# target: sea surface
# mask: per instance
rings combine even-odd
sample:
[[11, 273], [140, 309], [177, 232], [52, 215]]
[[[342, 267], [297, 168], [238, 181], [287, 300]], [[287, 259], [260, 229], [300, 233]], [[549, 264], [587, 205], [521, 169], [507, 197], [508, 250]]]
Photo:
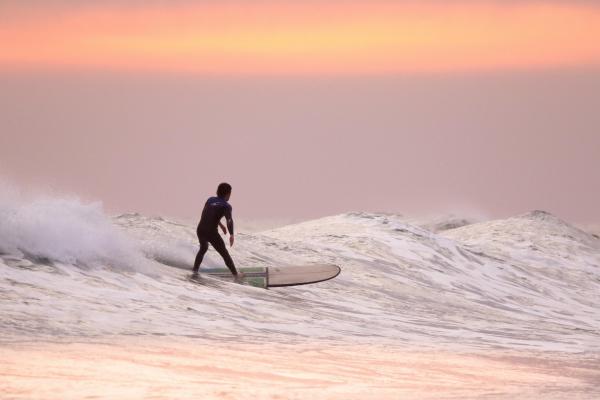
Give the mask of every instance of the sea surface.
[[[265, 290], [203, 276], [199, 280], [191, 279], [191, 265], [198, 248], [194, 224], [137, 214], [106, 216], [100, 203], [87, 203], [74, 199], [48, 198], [0, 204], [0, 360], [0, 398], [233, 398], [539, 398], [600, 399], [600, 238], [540, 210], [500, 220], [476, 221], [458, 217], [412, 218], [392, 213], [347, 213], [257, 232], [240, 230], [231, 253], [238, 266], [279, 266], [330, 262], [343, 268], [338, 278], [318, 284]], [[219, 256], [211, 248], [205, 258], [204, 267], [222, 266]]]

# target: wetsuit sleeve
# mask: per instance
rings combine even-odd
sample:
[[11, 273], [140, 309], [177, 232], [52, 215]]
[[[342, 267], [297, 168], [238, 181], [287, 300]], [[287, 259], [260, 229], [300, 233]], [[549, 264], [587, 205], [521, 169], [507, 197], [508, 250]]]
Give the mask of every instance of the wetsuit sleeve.
[[233, 235], [234, 233], [234, 226], [232, 216], [232, 207], [230, 206], [228, 207], [227, 207], [225, 211], [225, 215], [224, 215], [226, 219], [227, 225], [228, 230], [230, 235]]

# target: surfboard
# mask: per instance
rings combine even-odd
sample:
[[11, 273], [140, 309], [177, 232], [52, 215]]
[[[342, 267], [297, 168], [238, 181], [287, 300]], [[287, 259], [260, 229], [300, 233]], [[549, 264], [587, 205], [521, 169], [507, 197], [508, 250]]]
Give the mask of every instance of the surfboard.
[[[342, 271], [339, 266], [331, 264], [315, 264], [309, 265], [267, 267], [253, 267], [239, 268], [246, 276], [238, 283], [264, 288], [291, 286], [310, 284], [321, 282], [335, 278]], [[204, 274], [226, 280], [235, 281], [232, 275], [228, 268], [199, 269], [200, 274]]]

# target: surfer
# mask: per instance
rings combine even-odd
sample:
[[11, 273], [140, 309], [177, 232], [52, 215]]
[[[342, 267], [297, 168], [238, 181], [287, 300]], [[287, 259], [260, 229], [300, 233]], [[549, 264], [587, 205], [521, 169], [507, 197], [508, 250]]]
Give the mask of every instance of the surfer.
[[[232, 208], [228, 201], [230, 197], [232, 188], [230, 184], [226, 183], [222, 183], [217, 187], [217, 197], [211, 197], [206, 201], [197, 230], [200, 247], [195, 259], [193, 271], [197, 273], [210, 243], [213, 247], [222, 257], [230, 271], [238, 280], [244, 275], [238, 272], [222, 238], [217, 230], [219, 226], [226, 235], [228, 230], [230, 235], [229, 241], [231, 247], [234, 243], [234, 229], [232, 215]], [[220, 222], [224, 216], [226, 220], [227, 227]]]

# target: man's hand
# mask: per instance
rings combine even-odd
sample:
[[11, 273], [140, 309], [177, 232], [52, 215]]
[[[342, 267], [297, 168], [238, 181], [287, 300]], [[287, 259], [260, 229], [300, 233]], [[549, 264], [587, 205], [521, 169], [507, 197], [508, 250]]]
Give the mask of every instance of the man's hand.
[[230, 241], [230, 247], [232, 247], [234, 243], [234, 235], [232, 235], [234, 234], [230, 235], [229, 243]]
[[227, 234], [227, 230], [225, 225], [220, 222], [219, 221], [219, 225], [223, 232], [223, 234], [227, 235], [225, 234]]

